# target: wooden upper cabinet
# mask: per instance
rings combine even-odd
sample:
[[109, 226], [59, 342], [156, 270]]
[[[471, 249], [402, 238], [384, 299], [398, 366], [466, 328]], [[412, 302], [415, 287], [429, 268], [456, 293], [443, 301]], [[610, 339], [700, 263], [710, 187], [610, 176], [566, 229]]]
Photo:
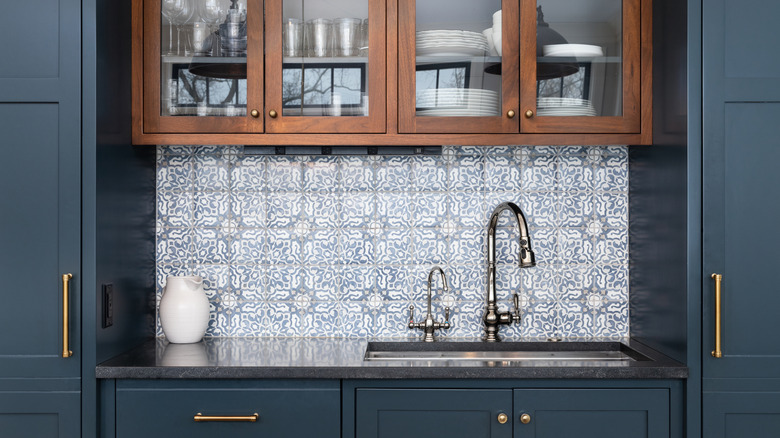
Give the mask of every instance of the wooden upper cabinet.
[[520, 129], [522, 133], [641, 133], [643, 119], [647, 124], [645, 128], [650, 129], [651, 31], [651, 5], [649, 1], [633, 0], [520, 0], [520, 98], [521, 116]]
[[[263, 0], [241, 0], [238, 4], [239, 8], [229, 12], [230, 0], [140, 0], [133, 3], [135, 17], [143, 16], [143, 20], [134, 20], [133, 102], [134, 135], [141, 133], [263, 133], [263, 118], [252, 117], [250, 108], [263, 108]], [[224, 35], [218, 39], [215, 33], [219, 27]]]
[[652, 144], [652, 0], [133, 0], [133, 143], [140, 144], [378, 145]]

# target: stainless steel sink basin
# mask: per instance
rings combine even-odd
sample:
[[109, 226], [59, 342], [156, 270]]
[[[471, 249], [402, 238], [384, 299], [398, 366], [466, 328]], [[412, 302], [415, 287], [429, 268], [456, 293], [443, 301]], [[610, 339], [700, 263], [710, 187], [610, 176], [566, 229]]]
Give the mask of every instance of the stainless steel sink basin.
[[368, 361], [471, 361], [494, 362], [549, 361], [553, 362], [566, 361], [576, 362], [607, 361], [640, 361], [649, 359], [619, 342], [504, 342], [500, 343], [454, 342], [428, 343], [415, 342], [369, 342], [364, 359]]

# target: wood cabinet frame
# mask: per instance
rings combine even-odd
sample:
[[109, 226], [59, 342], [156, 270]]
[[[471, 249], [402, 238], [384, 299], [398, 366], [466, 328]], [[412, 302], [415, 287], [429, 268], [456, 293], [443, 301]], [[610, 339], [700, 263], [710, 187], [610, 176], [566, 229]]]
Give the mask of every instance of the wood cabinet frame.
[[[432, 145], [453, 144], [482, 145], [648, 145], [652, 143], [652, 0], [626, 0], [639, 6], [639, 70], [631, 73], [638, 81], [638, 100], [631, 104], [639, 109], [639, 127], [634, 120], [629, 131], [617, 126], [614, 119], [605, 121], [598, 130], [572, 129], [568, 116], [549, 129], [542, 123], [540, 132], [520, 132], [522, 107], [518, 107], [522, 75], [512, 75], [517, 85], [508, 87], [518, 96], [513, 102], [502, 95], [502, 117], [481, 117], [436, 121], [424, 121], [406, 116], [415, 103], [403, 97], [410, 84], [401, 73], [416, 61], [408, 55], [402, 56], [403, 50], [408, 52], [410, 33], [403, 34], [410, 11], [414, 14], [414, 4], [409, 0], [385, 0], [385, 35], [386, 49], [384, 55], [385, 98], [384, 108], [376, 109], [370, 98], [370, 115], [384, 110], [383, 128], [374, 133], [369, 121], [357, 128], [319, 126], [334, 118], [287, 117], [274, 120], [278, 128], [263, 127], [263, 119], [268, 115], [270, 96], [263, 96], [264, 60], [250, 54], [248, 69], [259, 72], [253, 85], [248, 83], [248, 109], [261, 108], [264, 116], [256, 119], [248, 116], [227, 122], [219, 119], [235, 119], [226, 117], [195, 117], [186, 121], [172, 120], [173, 124], [167, 131], [145, 120], [145, 113], [159, 114], [159, 86], [160, 14], [149, 10], [159, 11], [159, 0], [133, 0], [133, 96], [132, 127], [133, 143], [140, 145], [174, 144], [305, 145]], [[271, 43], [262, 41], [264, 35], [257, 28], [249, 37], [260, 41], [251, 46], [258, 50], [265, 44], [279, 44], [268, 34]], [[414, 123], [411, 129], [418, 132], [405, 133], [404, 123]], [[510, 108], [518, 114], [512, 119], [505, 117]], [[474, 125], [469, 128], [459, 128], [463, 121]], [[519, 50], [516, 55], [521, 69]], [[596, 118], [587, 119], [589, 126]], [[272, 1], [266, 0], [266, 9]], [[261, 0], [248, 0], [250, 4]], [[372, 59], [372, 65], [380, 66]]]

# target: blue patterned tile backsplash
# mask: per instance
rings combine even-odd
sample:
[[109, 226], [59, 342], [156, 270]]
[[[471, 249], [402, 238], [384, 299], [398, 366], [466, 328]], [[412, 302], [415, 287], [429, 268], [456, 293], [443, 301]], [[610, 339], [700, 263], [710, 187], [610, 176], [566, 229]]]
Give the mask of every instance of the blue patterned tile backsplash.
[[205, 147], [160, 146], [157, 152], [157, 297], [159, 301], [167, 275], [202, 275], [212, 308], [207, 336], [360, 337], [371, 336], [394, 337], [414, 335], [407, 327], [409, 306], [413, 303], [418, 320], [424, 310], [427, 274], [435, 264], [444, 268], [451, 289], [443, 293], [436, 278], [432, 309], [439, 320], [446, 305], [452, 308], [452, 328], [437, 335], [445, 337], [479, 337], [486, 285], [486, 224], [494, 207], [505, 200], [517, 203], [526, 213], [538, 266], [528, 269], [518, 269], [518, 235], [507, 214], [500, 220], [497, 235], [497, 284], [500, 307], [509, 308], [511, 291], [520, 291], [523, 323], [502, 327], [501, 335], [513, 338], [628, 337], [628, 168], [626, 147], [444, 147], [440, 156], [246, 156], [242, 147]]

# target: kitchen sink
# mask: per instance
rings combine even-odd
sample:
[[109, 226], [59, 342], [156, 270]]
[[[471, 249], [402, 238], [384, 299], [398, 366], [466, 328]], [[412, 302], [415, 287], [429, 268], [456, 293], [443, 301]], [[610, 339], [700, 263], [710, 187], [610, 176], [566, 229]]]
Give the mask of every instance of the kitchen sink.
[[536, 361], [565, 362], [641, 361], [650, 359], [620, 342], [510, 342], [492, 343], [470, 342], [442, 342], [438, 343], [416, 342], [369, 342], [364, 357], [365, 361], [456, 361], [511, 362]]

